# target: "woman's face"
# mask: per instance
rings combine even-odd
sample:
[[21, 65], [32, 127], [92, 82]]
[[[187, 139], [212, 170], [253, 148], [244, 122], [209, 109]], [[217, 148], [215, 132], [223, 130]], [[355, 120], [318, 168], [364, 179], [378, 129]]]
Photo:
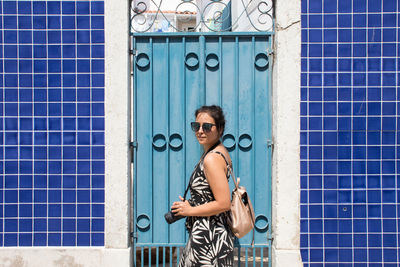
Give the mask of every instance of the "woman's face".
[[205, 132], [202, 127], [200, 127], [198, 131], [195, 133], [199, 143], [204, 146], [206, 147], [211, 146], [220, 138], [220, 134], [216, 128], [214, 119], [208, 114], [208, 113], [204, 112], [203, 113], [199, 113], [196, 118], [196, 122], [200, 123], [200, 125], [203, 126], [203, 123], [209, 123], [214, 124], [211, 128], [211, 132]]

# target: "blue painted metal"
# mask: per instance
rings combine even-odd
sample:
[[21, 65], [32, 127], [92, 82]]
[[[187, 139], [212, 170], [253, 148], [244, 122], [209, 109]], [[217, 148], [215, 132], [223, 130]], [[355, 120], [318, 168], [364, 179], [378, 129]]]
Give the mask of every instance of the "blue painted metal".
[[[134, 154], [134, 244], [140, 253], [135, 256], [135, 261], [143, 265], [145, 261], [145, 249], [151, 252], [151, 248], [162, 247], [161, 252], [157, 249], [148, 255], [148, 261], [158, 262], [161, 258], [166, 260], [165, 248], [185, 246], [187, 238], [183, 219], [169, 226], [162, 217], [184, 191], [191, 173], [202, 152], [201, 148], [190, 128], [190, 122], [194, 120], [194, 110], [203, 105], [217, 104], [223, 106], [227, 122], [223, 142], [230, 152], [236, 175], [241, 177], [241, 184], [247, 188], [251, 196], [256, 215], [255, 248], [251, 248], [251, 233], [238, 241], [238, 266], [244, 256], [245, 265], [252, 260], [255, 267], [256, 258], [270, 258], [271, 234], [271, 156], [272, 152], [271, 139], [271, 107], [270, 103], [271, 87], [271, 64], [268, 52], [271, 51], [271, 35], [254, 33], [242, 34], [223, 34], [219, 35], [211, 34], [159, 35], [142, 34], [131, 38], [135, 53], [132, 61], [134, 94], [133, 123], [134, 140], [137, 144]], [[168, 249], [171, 263], [180, 259], [177, 250]], [[233, 184], [231, 180], [230, 185], [232, 190]]]

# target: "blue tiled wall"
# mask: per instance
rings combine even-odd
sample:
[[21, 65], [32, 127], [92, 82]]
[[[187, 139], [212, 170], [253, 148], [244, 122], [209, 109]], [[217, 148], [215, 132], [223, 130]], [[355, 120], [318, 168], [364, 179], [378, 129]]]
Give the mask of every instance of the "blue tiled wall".
[[104, 1], [15, 1], [1, 0], [0, 5], [0, 114], [0, 246], [104, 246]]
[[398, 131], [400, 124], [398, 117], [400, 113], [399, 68], [399, 2], [395, 0], [302, 0], [301, 125], [301, 254], [305, 266], [397, 266], [400, 260], [399, 247], [400, 182], [399, 178], [400, 166], [398, 161], [400, 136]]

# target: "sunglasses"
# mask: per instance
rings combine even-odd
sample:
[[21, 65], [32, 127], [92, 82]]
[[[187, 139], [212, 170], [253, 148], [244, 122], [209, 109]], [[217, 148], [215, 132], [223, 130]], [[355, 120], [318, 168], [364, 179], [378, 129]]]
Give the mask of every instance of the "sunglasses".
[[194, 132], [196, 132], [200, 130], [200, 126], [202, 128], [203, 132], [208, 133], [210, 132], [213, 126], [217, 126], [215, 124], [209, 123], [203, 123], [202, 125], [198, 122], [191, 122], [191, 127]]

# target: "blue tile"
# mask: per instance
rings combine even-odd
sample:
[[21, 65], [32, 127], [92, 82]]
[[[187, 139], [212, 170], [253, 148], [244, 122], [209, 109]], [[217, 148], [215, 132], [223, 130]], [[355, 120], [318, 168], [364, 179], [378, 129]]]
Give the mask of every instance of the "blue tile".
[[47, 191], [45, 190], [34, 190], [34, 202], [37, 203], [46, 203], [47, 201]]
[[91, 222], [91, 230], [94, 232], [99, 232], [104, 231], [104, 219], [92, 219]]
[[35, 44], [41, 44], [45, 45], [47, 41], [46, 38], [46, 32], [41, 30], [36, 30], [38, 31], [33, 31], [33, 39]]
[[90, 29], [90, 17], [88, 16], [77, 16], [77, 28], [80, 29]]
[[[376, 217], [380, 217], [382, 216], [381, 207], [378, 205], [368, 205], [368, 216], [371, 218]], [[368, 199], [369, 203], [374, 202], [369, 199], [369, 195], [368, 194]]]
[[5, 247], [12, 246], [17, 246], [18, 235], [16, 234], [9, 234], [5, 233], [4, 236], [4, 245]]
[[72, 44], [76, 42], [75, 38], [75, 34], [76, 35], [74, 30], [63, 30], [62, 33], [62, 37], [63, 43], [68, 44]]
[[367, 250], [365, 249], [355, 249], [354, 252], [354, 260], [357, 262], [367, 262]]
[[50, 14], [60, 14], [61, 9], [60, 2], [61, 1], [48, 1], [47, 4], [47, 13]]
[[32, 232], [32, 219], [20, 219], [19, 222], [19, 232]]
[[310, 209], [309, 214], [310, 218], [321, 218], [322, 216], [322, 206], [320, 205], [313, 205], [309, 207], [311, 208]]
[[[61, 176], [59, 175], [49, 175], [49, 188], [60, 188], [61, 186]], [[51, 201], [51, 197], [50, 196], [52, 191], [49, 191], [49, 201]]]
[[90, 172], [90, 162], [88, 161], [79, 161], [77, 167], [77, 173], [80, 174], [89, 174]]
[[76, 107], [75, 103], [64, 103], [63, 106], [63, 115], [66, 116], [75, 116], [76, 114]]
[[46, 217], [47, 215], [47, 209], [46, 204], [35, 204], [34, 207], [34, 216], [37, 217]]
[[80, 232], [89, 232], [90, 230], [90, 219], [77, 219], [77, 231]]
[[386, 247], [396, 247], [397, 245], [396, 235], [394, 234], [383, 234], [383, 246]]
[[105, 182], [105, 180], [104, 175], [92, 175], [92, 188], [104, 188]]
[[72, 174], [76, 173], [76, 162], [70, 161], [63, 161], [63, 174]]
[[62, 245], [65, 246], [75, 246], [76, 244], [76, 234], [66, 233], [63, 234]]
[[[4, 16], [3, 19], [3, 23], [4, 29], [17, 29], [17, 16]], [[5, 37], [4, 42], [8, 41], [7, 40]], [[17, 41], [13, 42], [11, 43], [17, 43], [15, 42]], [[6, 32], [7, 31], [3, 32], [6, 33]], [[16, 32], [15, 33], [16, 35]]]
[[323, 245], [323, 235], [321, 234], [310, 234], [309, 237], [309, 242], [311, 247], [322, 247]]
[[78, 132], [77, 144], [80, 145], [89, 145], [90, 143], [90, 133], [86, 132]]
[[312, 261], [319, 262], [323, 261], [323, 250], [321, 249], [309, 249], [310, 253], [310, 260]]
[[91, 29], [104, 29], [104, 17], [102, 16], [91, 16]]
[[[104, 145], [105, 143], [104, 139], [105, 141], [104, 133], [102, 132], [93, 132], [92, 135], [92, 145]], [[315, 137], [317, 136], [313, 136], [313, 138], [316, 138], [316, 142], [318, 138]], [[310, 140], [311, 138], [311, 132], [310, 134]], [[320, 136], [321, 138], [321, 135]]]
[[[104, 204], [92, 204], [92, 210], [91, 208], [92, 213], [92, 217], [95, 217], [104, 218], [105, 214], [105, 211]], [[321, 226], [322, 228], [322, 225]]]
[[[306, 249], [301, 249], [300, 251], [303, 262], [305, 262], [309, 261], [308, 260], [308, 250]], [[305, 263], [304, 264], [303, 266], [306, 267], [310, 266]]]
[[77, 216], [80, 217], [90, 217], [90, 205], [88, 204], [78, 204], [77, 207]]
[[[324, 193], [324, 203], [337, 203], [337, 197], [338, 195], [336, 190], [325, 190]], [[325, 217], [328, 217], [326, 213], [327, 212], [325, 209]]]
[[[80, 58], [89, 58], [90, 56], [90, 46], [88, 45], [79, 45], [77, 48], [77, 57]], [[79, 67], [79, 64], [78, 65]]]
[[90, 14], [90, 8], [89, 1], [81, 1], [77, 2], [77, 14]]
[[62, 14], [75, 14], [75, 3], [73, 2], [62, 1], [61, 3], [62, 5]]
[[[67, 89], [63, 89], [62, 93], [63, 95], [63, 101], [68, 101], [75, 102], [76, 100], [76, 89], [72, 89], [68, 88]], [[79, 109], [78, 107], [78, 111], [79, 113]]]
[[14, 1], [4, 1], [3, 4], [3, 13], [6, 14], [16, 14], [17, 12], [17, 7], [16, 3], [18, 2]]
[[62, 228], [64, 232], [76, 232], [76, 219], [63, 219], [62, 224]]
[[[19, 43], [22, 44], [27, 44], [32, 43], [32, 32], [28, 31], [19, 31], [18, 33]], [[27, 26], [28, 28], [28, 25]]]
[[104, 233], [92, 233], [91, 236], [91, 245], [94, 246], [104, 246]]
[[[48, 45], [48, 58], [60, 58], [61, 56], [61, 46], [59, 45]], [[65, 47], [64, 45], [63, 48]], [[66, 51], [65, 53], [67, 53]], [[63, 50], [64, 52], [64, 49]]]
[[372, 262], [381, 262], [382, 260], [382, 250], [380, 249], [370, 249], [372, 248], [368, 249], [369, 255], [369, 261]]
[[33, 241], [33, 245], [36, 246], [46, 246], [47, 242], [47, 234], [43, 233], [34, 233]]
[[63, 203], [75, 203], [76, 201], [76, 191], [74, 190], [63, 190], [63, 200], [62, 198]]
[[59, 31], [49, 31], [48, 34], [48, 42], [49, 44], [56, 43], [60, 43], [61, 41], [61, 32]]
[[92, 1], [91, 4], [91, 14], [95, 14], [102, 15], [104, 14], [104, 2], [102, 1]]
[[48, 245], [51, 246], [60, 246], [61, 244], [61, 234], [55, 233], [49, 233], [48, 236]]
[[383, 11], [386, 12], [394, 12], [398, 11], [396, 9], [396, 0], [390, 0], [386, 1], [383, 1]]
[[[8, 218], [4, 219], [4, 232], [17, 232], [18, 224], [18, 223], [17, 219], [6, 219]], [[5, 239], [5, 244], [7, 243]]]
[[62, 18], [62, 29], [74, 29], [76, 28], [75, 21], [75, 17], [73, 16], [64, 16], [60, 17]]
[[[48, 219], [48, 231], [51, 232], [57, 232], [61, 231], [61, 219], [50, 219], [52, 218]], [[49, 240], [50, 238], [50, 233], [49, 235]], [[49, 242], [50, 244], [50, 239]]]
[[63, 204], [62, 207], [63, 216], [66, 217], [75, 217], [76, 215], [76, 205], [74, 204]]
[[[392, 262], [395, 264], [389, 266], [391, 266], [396, 266], [396, 265], [398, 261], [397, 257], [397, 253], [396, 249], [392, 249], [388, 248], [383, 250], [383, 257], [385, 262]], [[385, 264], [385, 266], [388, 266], [390, 265], [389, 264]]]
[[46, 16], [33, 16], [33, 29], [45, 29], [47, 28], [46, 21]]
[[[61, 202], [61, 190], [49, 190], [48, 193], [48, 201], [51, 203], [57, 203]], [[61, 185], [60, 181], [58, 181], [57, 177], [55, 177], [53, 178], [57, 180], [55, 181], [51, 181], [48, 183], [53, 184], [55, 183], [55, 185], [58, 186], [53, 188], [59, 188]]]
[[49, 204], [48, 207], [48, 216], [51, 217], [61, 217], [61, 205], [59, 204]]
[[379, 14], [375, 14], [371, 13], [373, 14], [368, 14], [368, 27], [379, 27], [381, 26], [381, 22], [382, 18], [380, 17], [383, 16]]
[[339, 251], [339, 261], [342, 262], [352, 262], [352, 249], [344, 249], [340, 248]]
[[36, 14], [46, 14], [46, 5], [45, 1], [36, 1], [34, 2], [33, 3], [33, 13]]
[[103, 58], [105, 53], [104, 50], [105, 52], [104, 47], [104, 45], [94, 44], [91, 46], [92, 52], [92, 57], [95, 58]]
[[104, 37], [104, 31], [102, 30], [92, 30], [91, 33], [91, 42], [94, 43], [103, 43], [105, 42]]
[[[77, 177], [77, 187], [80, 188], [90, 188], [90, 176], [88, 175], [80, 175], [78, 176]], [[95, 188], [94, 186], [91, 187]]]

